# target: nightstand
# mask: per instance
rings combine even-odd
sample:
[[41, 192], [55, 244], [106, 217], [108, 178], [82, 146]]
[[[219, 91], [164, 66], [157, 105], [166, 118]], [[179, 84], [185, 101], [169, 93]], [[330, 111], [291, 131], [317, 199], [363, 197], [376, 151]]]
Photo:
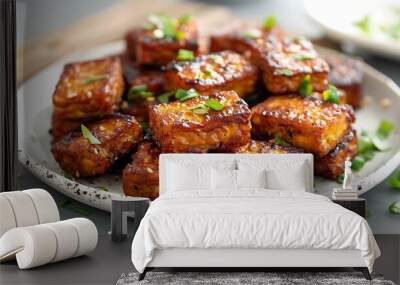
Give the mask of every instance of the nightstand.
[[122, 241], [126, 239], [128, 234], [127, 221], [128, 215], [134, 216], [133, 236], [136, 232], [142, 219], [144, 216], [150, 204], [150, 200], [148, 198], [138, 197], [119, 197], [117, 198], [112, 198], [111, 225], [111, 233], [113, 241]]
[[367, 204], [366, 199], [360, 198], [356, 199], [348, 200], [336, 200], [334, 199], [332, 200], [333, 202], [338, 204], [345, 208], [358, 214], [364, 218], [366, 218]]

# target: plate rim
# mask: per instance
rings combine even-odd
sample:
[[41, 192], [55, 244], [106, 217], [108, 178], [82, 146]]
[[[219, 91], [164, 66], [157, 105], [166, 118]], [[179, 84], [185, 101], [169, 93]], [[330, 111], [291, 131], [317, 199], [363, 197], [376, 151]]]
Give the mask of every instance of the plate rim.
[[305, 9], [309, 17], [318, 24], [322, 28], [327, 32], [328, 36], [342, 43], [348, 43], [350, 42], [355, 45], [360, 47], [365, 50], [376, 52], [387, 57], [395, 58], [400, 61], [400, 46], [386, 41], [377, 41], [366, 37], [360, 36], [350, 33], [343, 32], [324, 23], [318, 15], [314, 10], [313, 4], [321, 1], [313, 0], [305, 0]]

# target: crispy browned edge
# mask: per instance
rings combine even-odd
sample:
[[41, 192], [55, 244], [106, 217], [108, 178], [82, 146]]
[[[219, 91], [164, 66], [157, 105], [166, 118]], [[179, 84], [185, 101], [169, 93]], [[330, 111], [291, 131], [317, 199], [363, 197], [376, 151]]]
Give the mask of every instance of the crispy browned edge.
[[154, 142], [144, 141], [138, 148], [137, 152], [132, 155], [132, 162], [125, 167], [123, 171], [123, 190], [126, 195], [131, 196], [147, 197], [153, 200], [159, 196], [159, 159], [160, 151]]
[[338, 144], [334, 150], [333, 150], [325, 156], [320, 158], [318, 157], [315, 158], [314, 165], [315, 173], [320, 176], [330, 179], [335, 180], [338, 176], [342, 174], [344, 170], [344, 164], [346, 160], [351, 160], [357, 155], [358, 147], [358, 141], [356, 132], [352, 129], [346, 136], [343, 141]]
[[[204, 101], [210, 98], [219, 99], [224, 96], [233, 96], [235, 100], [234, 104], [221, 111], [216, 111], [210, 110], [201, 122], [182, 119], [176, 119], [168, 115], [161, 115], [160, 108], [180, 108], [182, 102], [175, 102], [151, 106], [150, 111], [150, 126], [153, 136], [163, 152], [206, 152], [212, 150], [223, 150], [232, 152], [237, 148], [247, 143], [250, 138], [250, 117], [251, 113], [246, 103], [233, 91], [221, 91], [208, 96], [203, 96], [191, 100], [197, 100], [195, 101], [184, 101], [185, 105], [190, 104], [196, 105], [198, 99]], [[201, 142], [197, 144], [192, 141], [190, 145], [182, 143], [178, 144], [174, 138], [178, 137], [178, 133], [181, 136], [195, 137]], [[235, 129], [241, 133], [230, 134], [230, 141], [225, 137], [229, 130]], [[221, 143], [221, 135], [225, 140], [230, 142]], [[206, 140], [212, 140], [212, 145]]]

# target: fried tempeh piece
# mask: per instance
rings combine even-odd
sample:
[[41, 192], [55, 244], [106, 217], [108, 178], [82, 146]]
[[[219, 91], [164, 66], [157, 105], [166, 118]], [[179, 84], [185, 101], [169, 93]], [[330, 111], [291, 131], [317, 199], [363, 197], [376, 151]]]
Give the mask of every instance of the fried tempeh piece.
[[128, 59], [135, 61], [136, 59], [136, 53], [138, 37], [139, 37], [141, 29], [139, 28], [135, 28], [130, 30], [125, 34], [126, 52], [128, 56], [130, 58]]
[[211, 36], [210, 51], [216, 51], [226, 49], [233, 50], [245, 55], [256, 65], [262, 70], [262, 74], [263, 80], [268, 90], [273, 93], [282, 93], [297, 92], [301, 83], [306, 75], [311, 75], [311, 82], [315, 91], [323, 91], [327, 88], [329, 66], [317, 53], [310, 42], [302, 38], [297, 38], [291, 39], [285, 38], [283, 33], [278, 26], [269, 30], [264, 30], [260, 28], [243, 25]]
[[94, 137], [100, 141], [100, 144], [93, 144], [83, 135], [81, 131], [75, 131], [65, 136], [52, 146], [51, 150], [55, 159], [63, 170], [76, 177], [89, 177], [104, 173], [113, 165], [116, 160], [132, 151], [142, 138], [142, 131], [140, 126], [134, 117], [127, 115], [115, 114], [94, 122], [88, 123], [86, 126]]
[[258, 66], [258, 61], [260, 57], [259, 53], [260, 47], [262, 47], [269, 36], [275, 37], [279, 39], [283, 38], [283, 31], [278, 27], [274, 27], [271, 29], [264, 29], [261, 27], [240, 22], [237, 22], [225, 29], [223, 29], [211, 35], [210, 40], [210, 51], [214, 52], [226, 50], [231, 50], [241, 54], [252, 61], [252, 63]]
[[57, 114], [52, 113], [52, 117], [51, 126], [51, 130], [50, 132], [52, 136], [53, 140], [52, 143], [56, 142], [57, 141], [65, 135], [75, 130], [79, 129], [80, 126], [82, 122], [81, 120], [76, 120], [60, 119]]
[[120, 104], [119, 111], [125, 114], [129, 114], [135, 116], [136, 119], [141, 122], [148, 122], [148, 110], [149, 106], [158, 103], [157, 96], [164, 93], [166, 91], [165, 76], [165, 72], [163, 72], [159, 69], [152, 69], [139, 66], [137, 63], [127, 60], [125, 55], [123, 63], [125, 80], [126, 80], [128, 86], [126, 99]]
[[262, 47], [259, 48], [259, 65], [262, 71], [262, 77], [267, 89], [273, 93], [284, 93], [297, 92], [305, 76], [310, 75], [313, 90], [321, 92], [327, 88], [329, 67], [327, 63], [319, 56], [313, 47], [312, 43], [307, 40], [302, 38], [288, 39], [287, 38], [280, 40], [275, 37], [269, 37]]
[[192, 19], [188, 17], [173, 18], [165, 15], [153, 15], [149, 17], [149, 22], [147, 27], [136, 29], [127, 34], [126, 38], [129, 54], [141, 65], [161, 65], [166, 64], [175, 59], [179, 49], [183, 49], [190, 50], [197, 54], [199, 50], [198, 33], [197, 23]]
[[356, 120], [352, 108], [348, 105], [342, 105], [330, 103], [311, 96], [306, 98], [296, 95], [280, 95], [273, 96], [252, 108], [252, 125], [254, 134], [258, 136], [271, 136], [278, 135], [287, 142], [306, 151], [321, 157], [327, 155], [343, 138], [351, 128], [351, 124]]
[[149, 108], [157, 102], [155, 98], [151, 96], [151, 98], [140, 101], [131, 102], [125, 101], [122, 102], [119, 110], [121, 113], [126, 114], [133, 116], [141, 123], [148, 123], [149, 119]]
[[124, 62], [123, 66], [125, 79], [127, 83], [128, 91], [132, 87], [136, 86], [140, 86], [142, 85], [146, 86], [146, 90], [151, 92], [155, 95], [158, 95], [166, 91], [166, 86], [165, 73], [159, 69], [153, 69], [142, 67], [135, 63], [131, 62]]
[[[183, 102], [178, 101], [167, 104], [161, 104], [150, 107], [150, 126], [153, 136], [163, 152], [185, 152], [203, 153], [211, 150], [233, 152], [239, 147], [248, 143], [250, 138], [250, 117], [251, 113], [246, 103], [233, 91], [221, 91], [208, 96], [203, 95]], [[223, 110], [217, 111], [210, 108], [206, 113], [199, 114], [194, 111], [202, 106], [210, 99], [213, 99], [223, 104]]]
[[197, 57], [192, 61], [176, 61], [170, 64], [167, 68], [166, 75], [167, 84], [169, 90], [186, 89], [194, 88], [203, 94], [207, 95], [217, 91], [223, 91], [234, 90], [241, 98], [254, 91], [258, 73], [256, 67], [251, 64], [243, 56], [231, 51], [224, 51], [205, 55]]
[[328, 55], [323, 58], [327, 61], [330, 68], [329, 77], [329, 82], [344, 91], [346, 96], [346, 102], [351, 105], [355, 108], [359, 108], [361, 105], [363, 96], [362, 93], [362, 83], [363, 77], [362, 62], [357, 59], [342, 55]]
[[103, 59], [81, 62], [66, 64], [64, 69], [53, 95], [53, 99], [54, 111], [60, 119], [79, 120], [97, 118], [108, 114], [112, 114], [117, 108], [124, 90], [124, 82], [121, 62], [119, 57], [112, 57]]
[[[347, 104], [346, 97], [346, 95], [344, 91], [340, 89], [336, 89], [336, 90], [338, 97], [338, 104]], [[310, 96], [318, 98], [322, 100], [324, 100], [323, 92], [313, 92]]]
[[303, 150], [300, 149], [290, 145], [283, 145], [276, 143], [275, 139], [271, 139], [267, 141], [253, 140], [252, 138], [249, 143], [247, 145], [243, 146], [237, 150], [237, 153], [246, 153], [250, 154], [261, 153], [282, 154], [295, 153], [303, 153]]
[[136, 153], [132, 155], [132, 162], [127, 165], [123, 171], [123, 190], [125, 195], [139, 197], [146, 197], [153, 200], [159, 196], [159, 161], [160, 149], [152, 142], [146, 141], [140, 144]]
[[316, 157], [314, 163], [315, 173], [320, 176], [330, 179], [334, 180], [340, 175], [344, 172], [344, 165], [346, 160], [352, 160], [357, 154], [358, 147], [357, 142], [357, 137], [356, 132], [352, 130], [345, 137], [342, 142], [339, 143], [336, 148], [329, 152], [326, 156], [320, 158]]

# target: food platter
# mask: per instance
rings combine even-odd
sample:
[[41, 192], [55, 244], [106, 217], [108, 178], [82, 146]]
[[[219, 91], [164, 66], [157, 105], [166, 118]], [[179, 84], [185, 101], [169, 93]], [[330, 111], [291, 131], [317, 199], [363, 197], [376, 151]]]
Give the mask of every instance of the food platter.
[[[67, 178], [54, 159], [50, 151], [51, 136], [49, 132], [52, 112], [52, 95], [56, 84], [62, 71], [64, 64], [71, 62], [93, 59], [120, 53], [124, 50], [124, 42], [113, 42], [87, 51], [73, 54], [64, 58], [49, 66], [25, 82], [18, 90], [18, 124], [19, 146], [19, 160], [38, 178], [55, 189], [72, 198], [89, 205], [110, 212], [111, 198], [124, 196], [122, 189], [121, 175], [107, 174], [95, 178], [72, 180]], [[395, 132], [389, 139], [390, 149], [386, 151], [377, 153], [372, 160], [367, 163], [363, 169], [355, 174], [353, 184], [360, 190], [360, 194], [364, 193], [385, 179], [400, 163], [400, 134], [398, 124], [400, 120], [400, 89], [393, 81], [366, 64], [363, 64], [364, 77], [363, 82], [364, 96], [369, 99], [367, 105], [356, 112], [357, 119], [355, 125], [357, 131], [365, 130], [374, 131], [383, 119], [397, 124]], [[330, 196], [332, 189], [338, 186], [336, 182], [315, 177], [315, 192]], [[334, 52], [326, 49], [321, 49], [320, 53], [324, 54]], [[391, 104], [381, 105], [382, 99]]]

